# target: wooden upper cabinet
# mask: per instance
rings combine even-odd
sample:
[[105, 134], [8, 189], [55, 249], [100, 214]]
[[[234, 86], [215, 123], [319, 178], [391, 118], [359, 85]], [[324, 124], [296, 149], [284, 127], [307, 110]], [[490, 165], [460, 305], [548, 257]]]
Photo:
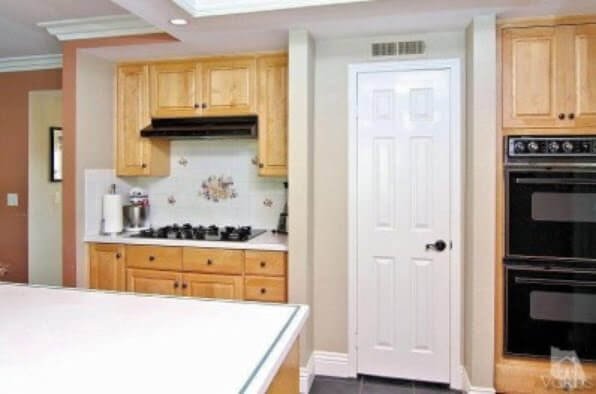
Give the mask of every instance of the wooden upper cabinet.
[[184, 274], [183, 277], [184, 296], [207, 298], [230, 299], [235, 299], [239, 300], [243, 299], [243, 276], [223, 275], [199, 274]]
[[202, 62], [202, 68], [203, 80], [202, 84], [203, 90], [203, 115], [209, 116], [224, 115], [236, 115], [256, 113], [256, 61], [255, 57], [235, 57], [231, 58], [224, 58], [212, 60], [206, 60]]
[[201, 114], [201, 67], [200, 63], [194, 62], [178, 62], [174, 63], [161, 63], [150, 65], [150, 89], [151, 117], [158, 118], [196, 116]]
[[575, 121], [577, 127], [596, 127], [596, 24], [589, 24], [574, 27], [575, 72], [576, 76], [575, 80], [576, 84], [575, 89]]
[[502, 35], [503, 128], [558, 128], [571, 129], [596, 125], [596, 31], [594, 25], [564, 25], [548, 27], [504, 28]]
[[141, 269], [127, 268], [126, 284], [126, 288], [129, 292], [153, 294], [168, 295], [182, 295], [182, 274], [174, 271], [162, 271]]
[[560, 121], [558, 115], [564, 111], [562, 102], [557, 90], [557, 51], [558, 47], [556, 33], [556, 29], [551, 27], [542, 28], [525, 28], [504, 30], [502, 43], [503, 55], [503, 126], [507, 128], [524, 127], [555, 127]]
[[287, 176], [288, 164], [288, 154], [287, 150], [288, 140], [288, 60], [286, 55], [276, 55], [274, 56], [266, 56], [259, 58], [258, 65], [259, 99], [259, 172], [260, 176]]
[[118, 67], [117, 75], [117, 120], [116, 131], [117, 151], [116, 160], [117, 176], [164, 176], [169, 175], [169, 161], [170, 143], [165, 140], [151, 140], [141, 137], [140, 131], [151, 123], [148, 100], [149, 96], [148, 86], [149, 74], [148, 65], [126, 65]]
[[116, 244], [91, 244], [89, 248], [90, 264], [90, 270], [89, 287], [92, 289], [105, 290], [122, 291], [126, 291], [125, 280], [125, 267], [124, 246]]

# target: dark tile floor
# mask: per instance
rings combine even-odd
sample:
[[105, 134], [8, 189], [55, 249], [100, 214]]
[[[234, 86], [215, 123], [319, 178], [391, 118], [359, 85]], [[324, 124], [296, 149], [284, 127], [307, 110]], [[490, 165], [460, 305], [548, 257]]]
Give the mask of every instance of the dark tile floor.
[[437, 394], [458, 393], [457, 391], [451, 390], [445, 385], [389, 379], [365, 376], [361, 376], [357, 379], [345, 379], [321, 376], [317, 376], [315, 379], [311, 389], [310, 394]]

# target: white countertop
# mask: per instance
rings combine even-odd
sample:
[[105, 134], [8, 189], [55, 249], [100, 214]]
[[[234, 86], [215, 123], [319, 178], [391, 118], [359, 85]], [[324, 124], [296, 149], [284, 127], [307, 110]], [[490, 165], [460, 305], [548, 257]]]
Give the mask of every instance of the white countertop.
[[160, 239], [138, 238], [133, 237], [129, 234], [125, 234], [112, 236], [108, 235], [87, 235], [84, 239], [85, 242], [101, 243], [111, 243], [141, 245], [176, 246], [198, 247], [205, 248], [237, 249], [248, 250], [286, 251], [287, 251], [287, 235], [277, 234], [268, 231], [246, 242], [207, 241], [167, 239]]
[[309, 314], [308, 306], [232, 302], [100, 292], [87, 290], [34, 287], [0, 282], [0, 371], [1, 391], [13, 394], [46, 393], [178, 393], [263, 393], [268, 387], [298, 336]]

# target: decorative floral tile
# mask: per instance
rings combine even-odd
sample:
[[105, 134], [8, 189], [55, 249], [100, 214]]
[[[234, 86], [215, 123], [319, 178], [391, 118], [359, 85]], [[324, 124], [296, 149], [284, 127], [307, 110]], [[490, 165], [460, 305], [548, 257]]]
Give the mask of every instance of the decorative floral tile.
[[186, 167], [187, 166], [189, 162], [188, 161], [185, 157], [180, 157], [180, 159], [178, 161], [179, 165], [183, 167]]
[[170, 195], [167, 200], [168, 204], [173, 206], [174, 204], [175, 206], [177, 201], [175, 197], [176, 196]]
[[234, 182], [232, 177], [216, 176], [210, 176], [202, 182], [201, 191], [198, 193], [207, 200], [214, 202], [218, 202], [222, 200], [233, 199], [237, 197], [238, 195], [234, 187]]
[[266, 198], [263, 202], [263, 205], [269, 208], [271, 208], [273, 206], [273, 202], [270, 198]]

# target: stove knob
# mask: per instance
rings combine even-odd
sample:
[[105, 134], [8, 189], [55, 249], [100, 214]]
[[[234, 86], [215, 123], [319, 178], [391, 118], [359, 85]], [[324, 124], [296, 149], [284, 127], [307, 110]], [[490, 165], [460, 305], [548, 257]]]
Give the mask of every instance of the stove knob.
[[539, 148], [540, 148], [538, 143], [536, 141], [532, 141], [528, 143], [528, 150], [530, 153], [534, 153], [538, 152]]
[[562, 143], [562, 148], [565, 153], [569, 153], [573, 152], [574, 147], [573, 143], [569, 141], [566, 141]]
[[521, 153], [525, 152], [525, 146], [524, 142], [520, 141], [516, 141], [514, 144], [513, 148], [515, 153]]
[[554, 141], [553, 141], [548, 144], [548, 151], [551, 153], [557, 153], [559, 150], [560, 146], [558, 142]]

